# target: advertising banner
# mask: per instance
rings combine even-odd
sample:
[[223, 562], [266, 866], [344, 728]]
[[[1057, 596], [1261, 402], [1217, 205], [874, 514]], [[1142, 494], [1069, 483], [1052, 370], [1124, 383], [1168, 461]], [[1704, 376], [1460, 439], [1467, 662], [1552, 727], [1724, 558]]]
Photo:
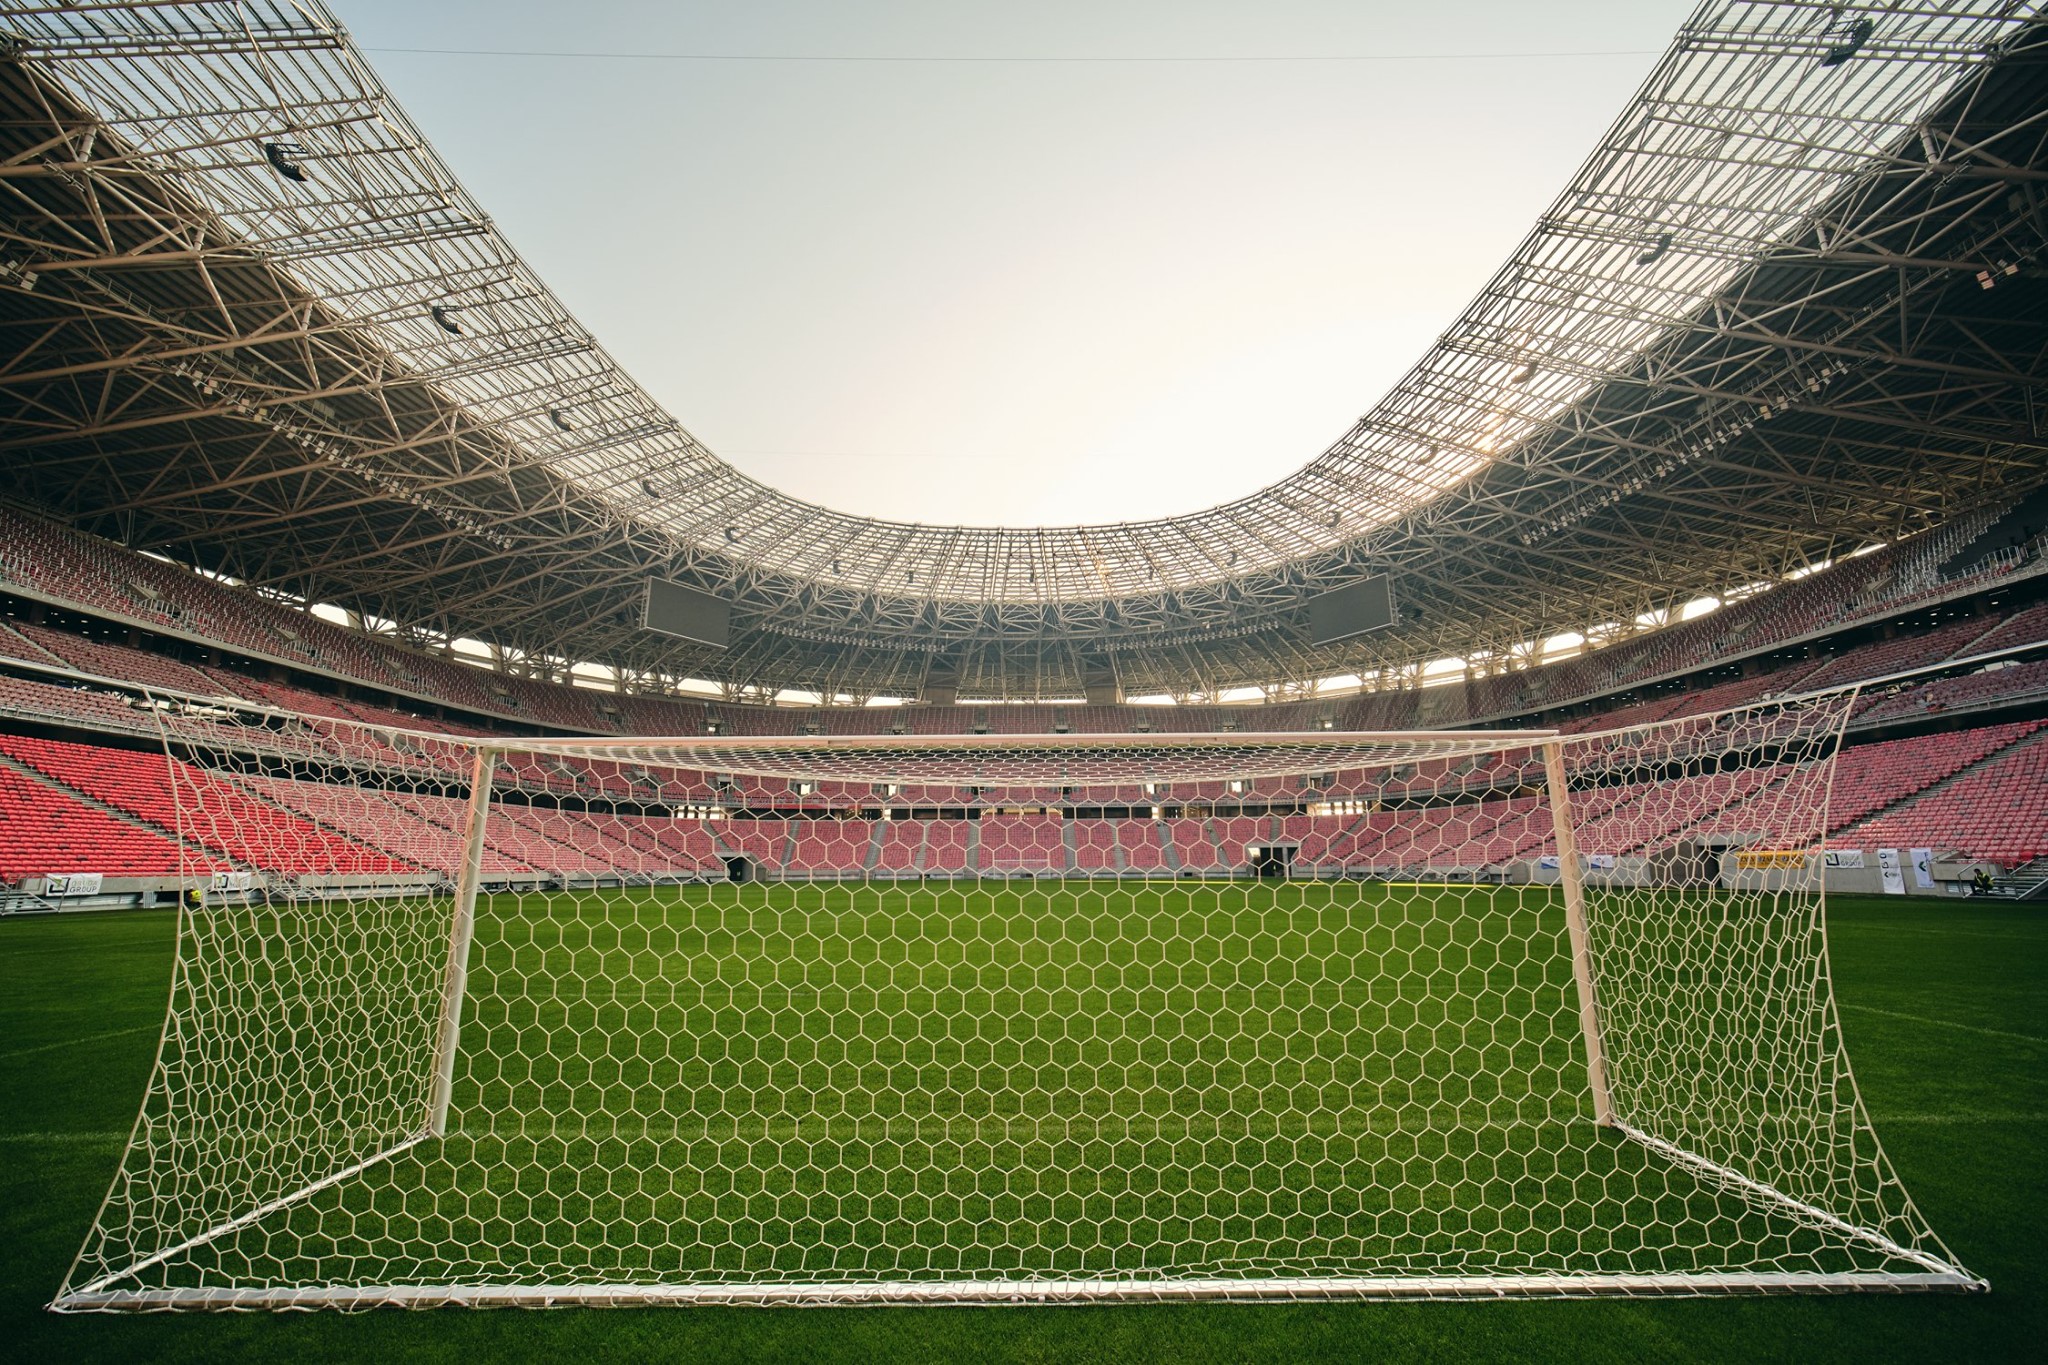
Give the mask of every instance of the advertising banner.
[[1863, 869], [1866, 865], [1864, 852], [1860, 849], [1829, 849], [1824, 852], [1824, 865], [1829, 868], [1852, 869]]
[[1742, 870], [1797, 870], [1806, 867], [1808, 856], [1806, 850], [1740, 850], [1735, 855], [1735, 866]]
[[217, 892], [243, 892], [252, 889], [255, 883], [254, 873], [244, 871], [215, 872], [211, 877], [210, 890]]
[[1932, 874], [1932, 867], [1934, 859], [1933, 851], [1928, 848], [1914, 848], [1909, 851], [1914, 877], [1914, 885], [1921, 889], [1932, 889], [1936, 885]]
[[1892, 848], [1880, 848], [1877, 852], [1882, 890], [1886, 894], [1904, 895], [1906, 890], [1900, 851]]
[[[1593, 870], [1614, 870], [1618, 865], [1618, 856], [1609, 854], [1581, 854], [1584, 867]], [[1539, 855], [1538, 865], [1542, 870], [1556, 871], [1561, 869], [1560, 859], [1556, 854]]]
[[45, 878], [46, 888], [44, 894], [57, 897], [94, 895], [102, 891], [103, 873], [72, 873], [67, 874], [48, 874]]

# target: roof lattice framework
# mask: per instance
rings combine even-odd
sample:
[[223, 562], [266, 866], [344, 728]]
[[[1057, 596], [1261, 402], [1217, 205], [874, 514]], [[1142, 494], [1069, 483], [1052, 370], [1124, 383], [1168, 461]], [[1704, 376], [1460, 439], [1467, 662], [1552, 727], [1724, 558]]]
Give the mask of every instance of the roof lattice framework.
[[[1916, 530], [2040, 480], [2041, 295], [2028, 265], [2044, 240], [2039, 6], [1991, 0], [1881, 5], [1704, 3], [1519, 250], [1393, 391], [1317, 459], [1249, 497], [1186, 518], [1059, 528], [934, 527], [848, 516], [769, 489], [716, 458], [620, 369], [515, 252], [396, 105], [334, 18], [317, 5], [251, 3], [0, 5], [0, 24], [20, 41], [6, 72], [8, 210], [0, 287], [12, 361], [0, 384], [18, 406], [0, 448], [35, 449], [14, 491], [74, 519], [250, 578], [418, 625], [563, 655], [757, 686], [914, 692], [936, 671], [984, 695], [1073, 694], [1087, 674], [1112, 673], [1131, 691], [1277, 682], [1505, 646], [1541, 629], [1619, 618], [1872, 539]], [[720, 656], [637, 631], [631, 606], [650, 572], [690, 579], [736, 598], [735, 647]], [[1397, 631], [1334, 649], [1307, 642], [1304, 597], [1368, 571], [1392, 572], [1409, 617]]]

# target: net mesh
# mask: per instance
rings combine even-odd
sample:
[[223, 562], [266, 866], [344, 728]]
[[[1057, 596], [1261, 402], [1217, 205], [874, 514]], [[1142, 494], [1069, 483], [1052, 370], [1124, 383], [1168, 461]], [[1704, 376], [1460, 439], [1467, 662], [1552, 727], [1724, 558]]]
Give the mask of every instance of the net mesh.
[[1833, 751], [1852, 699], [1840, 695], [1579, 737], [1488, 734], [474, 742], [323, 718], [164, 708], [169, 787], [199, 900], [184, 909], [162, 1052], [119, 1175], [56, 1306], [67, 1308], [474, 1303], [955, 1301], [1968, 1286], [1885, 1162], [1847, 1066], [1828, 980], [1818, 869]]

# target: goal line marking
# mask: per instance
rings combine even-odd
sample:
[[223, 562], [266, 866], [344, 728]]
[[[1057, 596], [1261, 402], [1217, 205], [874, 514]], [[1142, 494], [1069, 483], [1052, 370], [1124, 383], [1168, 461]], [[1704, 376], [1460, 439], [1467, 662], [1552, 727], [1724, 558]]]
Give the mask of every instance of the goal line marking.
[[1671, 1295], [1982, 1291], [1984, 1285], [1963, 1272], [1940, 1273], [1814, 1272], [1701, 1272], [1658, 1274], [1569, 1274], [1534, 1272], [1525, 1275], [1066, 1280], [984, 1279], [806, 1284], [684, 1284], [422, 1285], [75, 1291], [50, 1304], [58, 1312], [165, 1309], [488, 1307], [870, 1305], [1053, 1305], [1113, 1302], [1290, 1301], [1629, 1297]]

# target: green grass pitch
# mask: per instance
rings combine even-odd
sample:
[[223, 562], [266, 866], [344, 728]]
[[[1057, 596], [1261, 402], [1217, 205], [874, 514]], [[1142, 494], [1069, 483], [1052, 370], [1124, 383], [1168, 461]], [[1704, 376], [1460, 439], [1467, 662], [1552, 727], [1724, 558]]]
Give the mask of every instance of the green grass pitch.
[[[1830, 906], [1833, 961], [1851, 1055], [1880, 1133], [1922, 1209], [1964, 1263], [1993, 1281], [1992, 1296], [1607, 1303], [1219, 1305], [1054, 1309], [589, 1312], [63, 1318], [41, 1313], [103, 1192], [146, 1074], [167, 983], [171, 916], [130, 914], [0, 923], [0, 1289], [0, 1352], [25, 1358], [465, 1358], [580, 1351], [718, 1358], [1306, 1358], [1398, 1353], [1480, 1357], [1985, 1358], [2025, 1354], [2048, 1324], [2037, 1251], [2044, 1163], [2038, 1147], [2048, 1023], [2038, 988], [2048, 925], [2028, 909], [1838, 899]], [[769, 1087], [838, 1097], [776, 1120], [837, 1152], [846, 1195], [866, 1200], [849, 1158], [913, 1148], [930, 1169], [976, 1151], [993, 1165], [954, 1184], [970, 1202], [1012, 1155], [991, 1152], [989, 1136], [1030, 1130], [1034, 1115], [968, 1102], [927, 1114], [848, 1112], [848, 1096], [914, 1094], [973, 1057], [941, 1046], [854, 1058], [812, 1048], [764, 1058], [761, 1041], [832, 1038], [831, 1011], [812, 987], [869, 980], [965, 983], [968, 995], [934, 1000], [940, 1018], [1144, 1012], [1149, 985], [1221, 978], [1147, 957], [1147, 934], [915, 934], [938, 943], [931, 962], [863, 963], [861, 939], [816, 935], [782, 944], [766, 977], [653, 999], [636, 981], [673, 975], [659, 961], [758, 958], [705, 937], [765, 923], [739, 903], [609, 917], [596, 926], [482, 918], [480, 964], [493, 962], [491, 934], [512, 934], [521, 953], [638, 957], [651, 968], [577, 1005], [480, 1007], [464, 1034], [483, 1057], [526, 1053], [519, 1029], [557, 1036], [588, 1010], [586, 1036], [665, 1032], [679, 1019], [696, 1034], [752, 1043], [666, 1061], [740, 1094], [750, 1066]], [[1236, 1042], [1280, 1069], [1232, 1073], [1238, 1083], [1302, 1085], [1302, 1073], [1354, 1090], [1357, 1075], [1287, 1072], [1290, 1045], [1333, 1031], [1438, 1029], [1457, 1020], [1402, 1013], [1300, 1015], [1317, 997], [1301, 983], [1265, 982], [1272, 1007], [1227, 1011], [1258, 1022]], [[1491, 952], [1477, 918], [1394, 928], [1381, 946], [1461, 981], [1449, 999], [1552, 990], [1552, 975]], [[456, 1107], [468, 1140], [529, 1142], [489, 1114], [549, 1115], [551, 1086], [589, 1090], [588, 1055], [560, 1051], [537, 1071], [470, 1065]], [[1096, 1163], [1170, 1169], [1173, 1142], [1218, 1142], [1216, 1116], [1120, 1112], [1111, 1087], [1102, 1100]], [[1057, 966], [1062, 952], [1089, 970], [1072, 977], [1133, 998], [977, 997], [974, 982], [1016, 980], [1019, 965]], [[1545, 1119], [1559, 1102], [1543, 1095], [1455, 1094], [1413, 1072], [1387, 1075], [1405, 1102], [1477, 1104]], [[653, 1067], [608, 1077], [607, 1115], [646, 1125], [635, 1099], [673, 1081]], [[1167, 1040], [1097, 1038], [1104, 1060], [1145, 1069], [1177, 1064]], [[1540, 1075], [1565, 1061], [1539, 1037], [1507, 1069]], [[1414, 1155], [1398, 1145], [1342, 1150], [1357, 1171]], [[535, 1156], [582, 1164], [613, 1134], [583, 1135], [584, 1148], [532, 1149]], [[858, 920], [870, 891], [805, 894]], [[665, 1134], [666, 1142], [759, 1141], [738, 1130]], [[792, 998], [820, 1022], [774, 1026], [774, 1006]], [[982, 1059], [1008, 1076], [1030, 1060], [1027, 1048]], [[1069, 1164], [1092, 1157], [1087, 1145], [1031, 1158]], [[1143, 905], [1115, 891], [1094, 902]]]

